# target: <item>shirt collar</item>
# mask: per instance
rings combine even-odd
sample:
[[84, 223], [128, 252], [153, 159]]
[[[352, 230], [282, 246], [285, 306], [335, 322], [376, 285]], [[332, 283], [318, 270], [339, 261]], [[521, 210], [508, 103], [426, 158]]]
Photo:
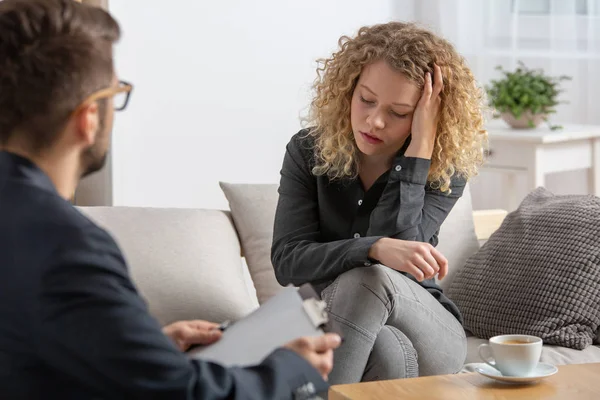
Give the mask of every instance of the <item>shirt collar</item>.
[[53, 183], [47, 174], [38, 167], [37, 165], [27, 158], [7, 151], [0, 151], [0, 171], [5, 171], [5, 177], [7, 178], [26, 182], [31, 185], [39, 188], [43, 190], [58, 194], [58, 193]]

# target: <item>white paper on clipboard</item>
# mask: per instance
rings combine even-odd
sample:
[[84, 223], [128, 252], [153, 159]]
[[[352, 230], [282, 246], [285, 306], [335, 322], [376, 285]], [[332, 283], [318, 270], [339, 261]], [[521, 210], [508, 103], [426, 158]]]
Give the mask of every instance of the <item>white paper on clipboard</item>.
[[225, 366], [249, 366], [259, 364], [267, 356], [276, 349], [293, 340], [303, 336], [318, 336], [324, 334], [321, 326], [327, 322], [327, 315], [324, 302], [317, 298], [310, 298], [303, 300], [296, 287], [287, 287], [249, 315], [233, 323], [224, 331], [221, 339], [212, 345], [194, 348], [187, 353], [190, 358], [197, 358], [207, 361], [213, 361]]

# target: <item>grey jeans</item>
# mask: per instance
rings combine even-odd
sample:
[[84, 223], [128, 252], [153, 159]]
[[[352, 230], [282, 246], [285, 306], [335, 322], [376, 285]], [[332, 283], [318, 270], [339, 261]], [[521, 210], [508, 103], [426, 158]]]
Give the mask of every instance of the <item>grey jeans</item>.
[[356, 268], [342, 274], [322, 292], [323, 299], [327, 302], [330, 315], [345, 341], [335, 352], [334, 367], [329, 377], [330, 384], [357, 383], [355, 382], [455, 373], [460, 370], [465, 360], [467, 350], [465, 332], [459, 321], [436, 300], [427, 290], [403, 275], [383, 265], [375, 265], [370, 267]]

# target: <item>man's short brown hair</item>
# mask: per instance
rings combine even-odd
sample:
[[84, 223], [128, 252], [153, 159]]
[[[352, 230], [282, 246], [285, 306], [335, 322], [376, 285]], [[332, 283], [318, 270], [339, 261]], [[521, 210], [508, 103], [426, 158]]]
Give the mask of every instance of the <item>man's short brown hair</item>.
[[23, 135], [34, 151], [51, 145], [56, 137], [62, 130], [69, 116], [86, 97], [98, 90], [110, 86], [114, 75], [112, 53], [112, 44], [119, 39], [120, 30], [116, 21], [104, 10], [70, 0], [2, 0], [0, 4], [0, 144], [5, 143], [15, 135]]

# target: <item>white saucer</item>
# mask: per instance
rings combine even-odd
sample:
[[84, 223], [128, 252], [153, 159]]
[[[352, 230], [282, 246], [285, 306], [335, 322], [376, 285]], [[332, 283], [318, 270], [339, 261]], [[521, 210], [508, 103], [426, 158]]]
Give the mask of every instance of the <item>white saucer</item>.
[[480, 363], [475, 366], [475, 371], [489, 378], [504, 382], [524, 384], [529, 383], [533, 383], [546, 378], [555, 374], [558, 372], [558, 368], [550, 364], [540, 362], [531, 376], [524, 377], [512, 376], [503, 376], [499, 371], [485, 363]]

